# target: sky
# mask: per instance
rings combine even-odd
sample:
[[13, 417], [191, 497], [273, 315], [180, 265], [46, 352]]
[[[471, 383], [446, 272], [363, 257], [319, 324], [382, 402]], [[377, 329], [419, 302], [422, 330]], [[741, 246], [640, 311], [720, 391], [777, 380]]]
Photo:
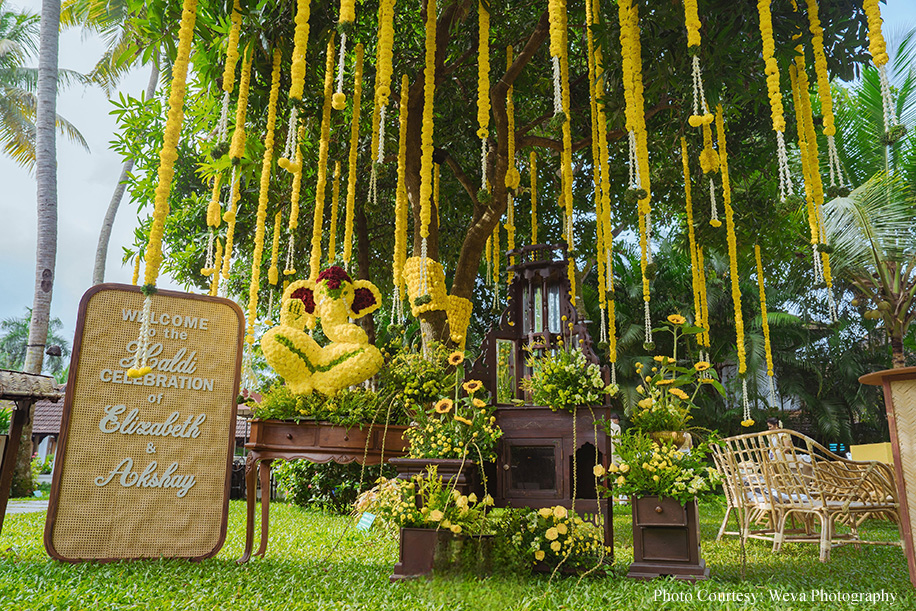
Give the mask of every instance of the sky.
[[[51, 312], [63, 322], [63, 337], [73, 337], [79, 300], [90, 285], [100, 226], [121, 168], [121, 159], [108, 148], [117, 128], [115, 118], [110, 115], [111, 103], [99, 88], [71, 87], [58, 97], [58, 113], [76, 125], [88, 141], [90, 152], [60, 137], [57, 142], [59, 227], [57, 262]], [[0, 154], [0, 218], [3, 232], [0, 238], [0, 319], [23, 315], [32, 302], [34, 289], [36, 234], [36, 189], [34, 176]], [[137, 219], [135, 210], [125, 196], [112, 232], [106, 269], [106, 281], [130, 283], [133, 267], [121, 265], [122, 247], [132, 244]], [[72, 29], [60, 35], [60, 67], [87, 73], [103, 53], [103, 43], [95, 36], [86, 36], [80, 30]], [[916, 0], [889, 0], [881, 9], [888, 31], [916, 25]], [[132, 72], [121, 82], [120, 92], [137, 97], [145, 90], [149, 74], [148, 69], [141, 68]], [[5, 4], [40, 13], [41, 0], [10, 0]], [[169, 278], [162, 277], [159, 283], [160, 288], [178, 288]]]

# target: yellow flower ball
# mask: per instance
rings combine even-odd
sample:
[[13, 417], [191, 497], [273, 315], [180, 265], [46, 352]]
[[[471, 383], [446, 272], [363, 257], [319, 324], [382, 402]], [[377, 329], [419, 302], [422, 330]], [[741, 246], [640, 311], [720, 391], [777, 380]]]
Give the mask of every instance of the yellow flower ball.
[[332, 108], [336, 110], [343, 110], [346, 106], [346, 94], [341, 92], [333, 93], [332, 100]]
[[720, 220], [716, 219], [712, 219], [708, 222], [712, 227], [717, 228], [721, 227], [722, 223]]

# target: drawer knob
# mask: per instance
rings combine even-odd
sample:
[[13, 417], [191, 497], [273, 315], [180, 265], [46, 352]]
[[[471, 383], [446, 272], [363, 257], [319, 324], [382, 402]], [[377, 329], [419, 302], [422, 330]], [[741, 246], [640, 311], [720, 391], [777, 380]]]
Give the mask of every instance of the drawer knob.
[[287, 433], [286, 437], [288, 438], [286, 439], [292, 440], [293, 437], [291, 433]]
[[510, 465], [508, 464], [504, 464], [503, 467], [504, 470], [506, 471], [510, 470]]
[[663, 513], [663, 509], [659, 506], [658, 505], [655, 509], [655, 512], [659, 514]]
[[348, 435], [344, 437], [344, 441], [349, 441], [349, 437]]

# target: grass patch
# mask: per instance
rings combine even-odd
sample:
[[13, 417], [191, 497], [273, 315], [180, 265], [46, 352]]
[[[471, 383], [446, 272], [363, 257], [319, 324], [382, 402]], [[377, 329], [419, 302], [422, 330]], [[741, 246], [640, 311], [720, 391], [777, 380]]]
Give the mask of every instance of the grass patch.
[[[712, 572], [712, 580], [694, 586], [665, 580], [638, 582], [624, 578], [633, 554], [629, 506], [615, 507], [615, 559], [607, 577], [559, 578], [516, 576], [485, 578], [451, 576], [390, 585], [388, 578], [397, 556], [397, 540], [378, 530], [365, 534], [347, 528], [346, 518], [281, 503], [272, 505], [268, 556], [240, 566], [233, 562], [243, 553], [245, 502], [232, 501], [227, 541], [218, 557], [198, 563], [170, 560], [71, 565], [50, 560], [42, 545], [45, 513], [7, 515], [0, 541], [0, 610], [87, 609], [238, 609], [243, 610], [292, 609], [451, 610], [624, 609], [628, 611], [676, 609], [806, 609], [916, 608], [916, 592], [910, 587], [903, 551], [896, 547], [834, 548], [830, 563], [819, 563], [817, 545], [786, 544], [779, 555], [772, 554], [769, 543], [749, 541], [745, 580], [741, 580], [741, 548], [735, 537], [713, 542], [725, 509], [720, 499], [700, 506], [703, 554]], [[792, 597], [810, 596], [813, 589], [831, 596], [846, 593], [888, 593], [897, 597], [890, 603], [838, 602], [834, 600], [792, 601]], [[897, 527], [881, 522], [868, 522], [863, 529], [870, 537], [897, 539]], [[756, 597], [754, 602], [716, 601], [716, 597], [737, 597]]]

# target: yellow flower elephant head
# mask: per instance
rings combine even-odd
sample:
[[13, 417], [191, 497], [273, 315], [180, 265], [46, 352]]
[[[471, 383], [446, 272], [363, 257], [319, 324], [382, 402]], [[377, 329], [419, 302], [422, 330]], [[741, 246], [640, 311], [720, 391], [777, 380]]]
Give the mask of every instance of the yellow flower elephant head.
[[[379, 291], [372, 283], [362, 280], [353, 281], [341, 267], [332, 267], [321, 272], [316, 280], [301, 280], [291, 283], [284, 292], [281, 308], [280, 324], [267, 332], [262, 339], [262, 347], [268, 363], [282, 376], [295, 393], [309, 393], [314, 389], [326, 394], [333, 394], [338, 390], [362, 382], [376, 373], [381, 367], [383, 360], [380, 352], [370, 344], [364, 330], [348, 321], [366, 315], [381, 307], [381, 297]], [[304, 329], [312, 329], [320, 322], [325, 336], [331, 341], [327, 346], [320, 346]]]

